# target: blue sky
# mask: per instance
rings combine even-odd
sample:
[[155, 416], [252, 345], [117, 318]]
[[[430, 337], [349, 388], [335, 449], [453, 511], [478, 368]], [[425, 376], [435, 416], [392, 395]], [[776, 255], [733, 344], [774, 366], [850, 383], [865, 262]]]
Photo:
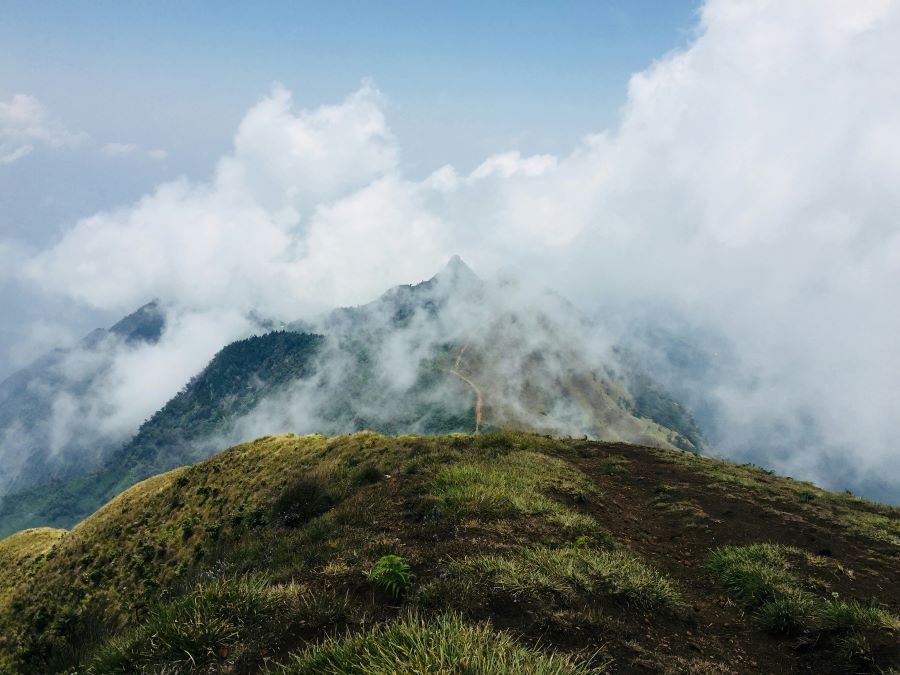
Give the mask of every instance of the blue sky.
[[178, 2], [12, 2], [0, 5], [0, 101], [22, 92], [36, 97], [66, 128], [86, 133], [95, 144], [120, 143], [165, 149], [169, 156], [162, 162], [122, 162], [90, 154], [83, 149], [39, 153], [0, 174], [0, 226], [39, 246], [78, 217], [137, 197], [159, 181], [182, 174], [202, 179], [229, 145], [243, 113], [278, 80], [291, 90], [299, 107], [340, 100], [370, 77], [388, 97], [389, 124], [404, 150], [401, 160], [412, 173], [425, 173], [447, 162], [467, 170], [492, 153], [513, 147], [526, 152], [567, 153], [584, 133], [599, 131], [614, 123], [631, 75], [689, 39], [696, 21], [695, 1], [493, 2], [434, 2], [222, 3]]

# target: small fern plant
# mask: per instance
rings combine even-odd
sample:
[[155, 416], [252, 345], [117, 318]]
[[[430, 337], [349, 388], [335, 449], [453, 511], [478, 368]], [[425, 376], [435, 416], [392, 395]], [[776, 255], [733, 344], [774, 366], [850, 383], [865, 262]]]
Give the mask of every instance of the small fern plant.
[[371, 581], [385, 589], [394, 597], [398, 597], [403, 590], [408, 587], [414, 576], [408, 564], [398, 555], [389, 554], [380, 558], [370, 572], [368, 576]]

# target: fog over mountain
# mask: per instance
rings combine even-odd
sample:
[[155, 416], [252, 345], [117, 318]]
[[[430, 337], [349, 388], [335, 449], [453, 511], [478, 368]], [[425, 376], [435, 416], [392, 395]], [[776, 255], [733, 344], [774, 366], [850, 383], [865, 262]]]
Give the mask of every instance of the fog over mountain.
[[[618, 125], [592, 131], [566, 156], [526, 156], [503, 147], [471, 171], [447, 165], [420, 179], [404, 172], [401, 148], [389, 129], [389, 92], [368, 81], [341, 101], [300, 111], [280, 84], [248, 110], [236, 131], [233, 148], [203, 181], [172, 179], [133, 204], [83, 217], [43, 251], [23, 251], [14, 241], [0, 241], [4, 272], [51, 298], [124, 315], [156, 298], [165, 323], [157, 340], [110, 343], [95, 401], [75, 414], [100, 434], [125, 438], [194, 376], [222, 346], [237, 339], [303, 318], [311, 326], [326, 310], [368, 302], [391, 286], [427, 279], [456, 252], [484, 278], [521, 277], [530, 288], [553, 288], [602, 329], [602, 348], [624, 344], [687, 403], [706, 430], [714, 451], [838, 488], [848, 487], [900, 502], [900, 458], [894, 444], [900, 430], [900, 313], [894, 311], [900, 279], [900, 83], [894, 71], [900, 57], [900, 4], [878, 0], [803, 3], [707, 1], [690, 44], [633, 76]], [[383, 347], [393, 367], [379, 374], [391, 383], [408, 383], [416, 325], [410, 325], [402, 343]], [[541, 305], [541, 296], [530, 291], [508, 296], [508, 301]], [[583, 355], [593, 346], [573, 345]]]

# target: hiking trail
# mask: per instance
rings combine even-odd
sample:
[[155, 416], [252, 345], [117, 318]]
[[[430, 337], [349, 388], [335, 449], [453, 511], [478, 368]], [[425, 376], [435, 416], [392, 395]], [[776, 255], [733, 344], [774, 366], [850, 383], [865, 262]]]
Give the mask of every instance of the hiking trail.
[[480, 388], [471, 380], [460, 372], [459, 369], [462, 357], [468, 345], [464, 343], [457, 356], [455, 362], [452, 368], [448, 371], [466, 383], [472, 389], [476, 396], [475, 415], [475, 426], [474, 433], [478, 434], [482, 421], [483, 397]]

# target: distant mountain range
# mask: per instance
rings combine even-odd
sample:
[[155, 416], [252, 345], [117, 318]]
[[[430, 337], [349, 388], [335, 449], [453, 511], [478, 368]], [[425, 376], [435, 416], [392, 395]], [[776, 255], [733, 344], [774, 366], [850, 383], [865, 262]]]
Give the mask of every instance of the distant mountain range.
[[483, 282], [456, 256], [439, 274], [420, 284], [395, 287], [368, 305], [341, 309], [230, 344], [132, 436], [95, 447], [78, 438], [62, 439], [62, 451], [52, 452], [49, 431], [61, 386], [77, 411], [80, 392], [87, 392], [107, 366], [104, 349], [124, 341], [157, 342], [165, 328], [165, 317], [156, 303], [147, 305], [106, 331], [94, 331], [78, 347], [97, 356], [79, 381], [57, 377], [65, 352], [49, 355], [0, 384], [0, 428], [5, 438], [29, 439], [31, 446], [3, 441], [2, 456], [11, 458], [1, 484], [11, 493], [0, 505], [0, 535], [35, 525], [72, 526], [122, 490], [151, 475], [207, 457], [228, 445], [277, 432], [345, 434], [365, 429], [392, 434], [439, 434], [505, 427], [554, 435], [598, 438], [699, 451], [704, 437], [686, 409], [666, 393], [623, 347], [611, 348], [596, 339], [599, 331], [557, 294], [530, 290], [513, 281]]

